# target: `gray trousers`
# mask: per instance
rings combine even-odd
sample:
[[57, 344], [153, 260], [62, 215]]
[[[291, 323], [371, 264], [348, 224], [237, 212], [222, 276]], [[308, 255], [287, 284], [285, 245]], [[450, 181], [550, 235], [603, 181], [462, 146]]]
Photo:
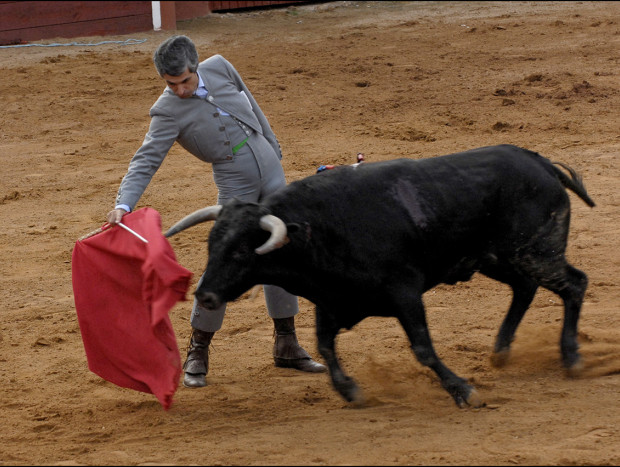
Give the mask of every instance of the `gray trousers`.
[[[218, 204], [222, 204], [232, 198], [248, 202], [256, 202], [286, 185], [284, 173], [280, 160], [271, 146], [263, 136], [253, 132], [245, 146], [234, 155], [232, 162], [213, 164], [213, 175], [218, 191]], [[263, 286], [268, 313], [271, 318], [286, 318], [294, 316], [299, 312], [298, 298], [279, 287], [271, 285]], [[200, 306], [195, 299], [190, 321], [192, 327], [206, 332], [216, 332], [221, 328], [226, 310], [226, 304], [212, 311]], [[198, 284], [204, 280], [202, 276]]]

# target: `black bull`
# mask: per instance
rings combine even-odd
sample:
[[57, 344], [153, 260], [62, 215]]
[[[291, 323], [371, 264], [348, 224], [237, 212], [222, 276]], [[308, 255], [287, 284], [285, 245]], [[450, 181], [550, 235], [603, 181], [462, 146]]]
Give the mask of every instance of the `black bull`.
[[338, 167], [292, 183], [258, 204], [233, 200], [223, 206], [206, 207], [187, 216], [166, 232], [167, 237], [201, 222], [217, 219], [208, 239], [208, 262], [203, 280], [194, 295], [206, 308], [215, 308], [224, 302], [232, 301], [256, 284], [274, 284], [315, 303], [318, 350], [327, 363], [333, 387], [350, 403], [364, 400], [357, 384], [341, 369], [335, 349], [335, 339], [341, 328], [349, 329], [368, 316], [396, 317], [405, 330], [416, 358], [434, 371], [459, 407], [483, 405], [474, 388], [444, 365], [434, 351], [425, 316], [422, 294], [438, 284], [469, 280], [476, 271], [512, 287], [513, 300], [496, 337], [492, 362], [499, 367], [506, 362], [516, 330], [540, 285], [558, 295], [564, 301], [564, 318], [560, 343], [563, 366], [573, 375], [583, 367], [577, 344], [577, 325], [588, 277], [565, 259], [570, 216], [570, 203], [565, 187], [573, 191], [590, 206], [594, 206], [577, 173], [562, 163], [569, 176], [540, 154], [507, 144], [419, 160], [403, 159]]

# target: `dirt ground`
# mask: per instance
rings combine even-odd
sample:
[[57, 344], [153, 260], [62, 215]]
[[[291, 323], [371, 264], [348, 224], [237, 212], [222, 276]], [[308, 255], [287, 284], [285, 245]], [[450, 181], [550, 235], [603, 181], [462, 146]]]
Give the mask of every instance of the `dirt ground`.
[[[471, 282], [438, 287], [424, 295], [435, 349], [447, 365], [474, 384], [488, 405], [479, 409], [458, 409], [432, 372], [418, 364], [396, 319], [369, 318], [337, 338], [344, 369], [359, 382], [369, 402], [361, 408], [351, 407], [331, 388], [328, 377], [275, 368], [271, 355], [273, 337], [262, 294], [247, 294], [229, 306], [223, 329], [214, 338], [207, 388], [191, 391], [180, 384], [170, 411], [164, 411], [154, 396], [115, 386], [89, 371], [75, 311], [71, 279], [71, 253], [78, 237], [102, 225], [133, 153], [141, 143], [149, 123], [148, 110], [164, 87], [151, 62], [152, 52], [169, 32], [75, 39], [78, 43], [146, 38], [145, 43], [0, 49], [1, 91], [0, 278], [0, 465], [620, 465], [620, 72], [620, 2], [353, 2], [345, 1], [248, 12], [218, 14], [179, 23], [179, 32], [194, 38], [202, 58], [220, 52], [237, 67], [270, 120], [283, 148], [283, 163], [289, 182], [313, 174], [320, 164], [352, 164], [358, 151], [369, 161], [429, 157], [487, 145], [512, 142], [577, 168], [597, 206], [591, 209], [571, 193], [572, 221], [567, 255], [570, 262], [587, 273], [590, 280], [578, 333], [586, 368], [581, 378], [569, 379], [561, 368], [558, 344], [564, 307], [558, 297], [541, 289], [517, 333], [510, 362], [503, 370], [489, 365], [494, 338], [511, 298], [509, 288], [476, 274]], [[211, 169], [175, 145], [139, 203], [159, 210], [164, 230], [189, 212], [216, 202]], [[170, 240], [180, 263], [195, 273], [189, 297], [206, 261], [206, 224]], [[317, 360], [313, 305], [302, 298], [297, 324], [300, 341]], [[179, 302], [170, 313], [182, 356], [190, 332], [188, 302]], [[72, 42], [62, 38], [38, 43]]]

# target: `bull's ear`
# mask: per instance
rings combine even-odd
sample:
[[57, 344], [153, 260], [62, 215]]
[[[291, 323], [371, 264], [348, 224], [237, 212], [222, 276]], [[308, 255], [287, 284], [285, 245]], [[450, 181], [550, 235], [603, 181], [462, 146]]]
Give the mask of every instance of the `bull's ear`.
[[300, 231], [302, 227], [300, 224], [296, 223], [288, 223], [286, 224], [287, 228], [287, 233], [290, 235], [295, 234]]
[[289, 239], [293, 244], [302, 245], [306, 244], [310, 237], [310, 225], [306, 223], [287, 223], [287, 235]]

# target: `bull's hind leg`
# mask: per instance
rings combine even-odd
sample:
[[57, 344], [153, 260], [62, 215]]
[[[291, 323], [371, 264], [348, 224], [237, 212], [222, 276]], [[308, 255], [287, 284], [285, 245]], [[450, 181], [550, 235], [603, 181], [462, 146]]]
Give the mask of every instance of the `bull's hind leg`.
[[364, 399], [361, 390], [355, 381], [344, 373], [338, 359], [335, 348], [335, 340], [340, 328], [328, 311], [321, 309], [317, 306], [316, 309], [316, 332], [318, 343], [318, 350], [326, 362], [333, 387], [340, 393], [343, 398], [349, 402], [360, 404], [364, 402]]
[[445, 366], [436, 354], [433, 347], [425, 316], [425, 311], [422, 301], [419, 297], [410, 301], [407, 305], [408, 309], [400, 308], [401, 312], [397, 316], [411, 343], [411, 347], [416, 357], [420, 363], [432, 369], [439, 377], [443, 388], [452, 396], [458, 406], [462, 408], [468, 405], [475, 407], [480, 407], [484, 405], [480, 399], [476, 390], [462, 378], [458, 376]]
[[532, 280], [524, 277], [515, 273], [507, 274], [503, 267], [502, 272], [490, 271], [481, 271], [486, 275], [494, 279], [507, 284], [512, 288], [513, 294], [512, 301], [508, 311], [501, 325], [495, 340], [494, 351], [491, 357], [491, 363], [496, 367], [502, 367], [507, 363], [510, 353], [510, 349], [517, 329], [524, 315], [531, 304], [538, 288], [538, 284]]
[[578, 351], [577, 334], [577, 327], [583, 301], [588, 282], [586, 274], [567, 263], [565, 267], [566, 275], [562, 280], [557, 280], [553, 278], [541, 280], [541, 285], [556, 293], [563, 299], [565, 308], [563, 325], [560, 343], [563, 364], [570, 376], [576, 376], [583, 370], [583, 363], [580, 355]]
[[588, 282], [586, 274], [570, 265], [567, 261], [564, 254], [566, 247], [570, 217], [570, 208], [566, 194], [562, 193], [565, 198], [549, 216], [547, 222], [541, 224], [529, 243], [521, 248], [513, 264], [522, 272], [528, 275], [541, 286], [546, 288], [560, 296], [564, 303], [564, 320], [560, 343], [563, 364], [571, 375], [577, 375], [581, 370], [583, 365], [578, 351], [577, 334], [577, 325], [583, 300]]
[[577, 326], [588, 281], [586, 274], [567, 263], [564, 256], [560, 255], [547, 262], [539, 261], [529, 263], [528, 269], [533, 277], [539, 284], [561, 297], [564, 303], [564, 320], [561, 334], [560, 345], [563, 365], [571, 376], [576, 376], [581, 372], [583, 365], [578, 349], [577, 336]]

